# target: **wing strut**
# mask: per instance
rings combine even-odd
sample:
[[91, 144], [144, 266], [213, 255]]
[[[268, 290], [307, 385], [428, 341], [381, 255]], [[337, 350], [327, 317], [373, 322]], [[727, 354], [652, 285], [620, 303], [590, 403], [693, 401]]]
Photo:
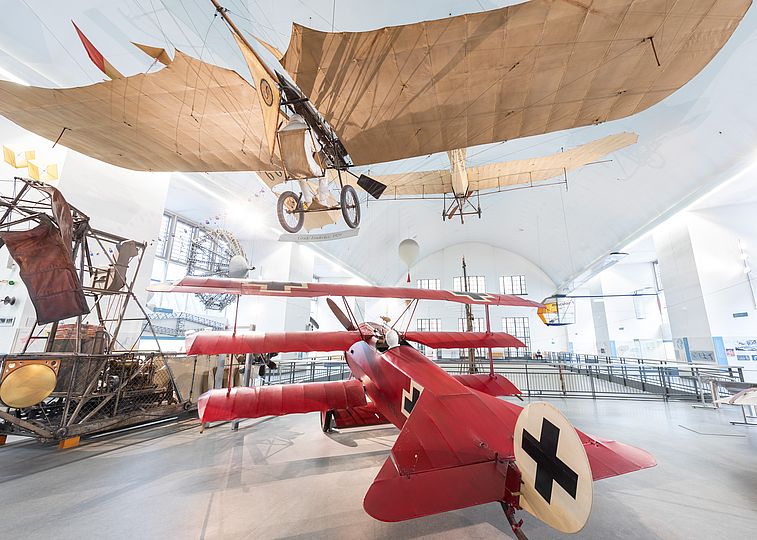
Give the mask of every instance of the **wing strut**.
[[[489, 306], [485, 304], [485, 311], [486, 331], [487, 335], [491, 334]], [[493, 355], [492, 349], [490, 346], [488, 349], [488, 355], [490, 371], [490, 376], [494, 376]]]

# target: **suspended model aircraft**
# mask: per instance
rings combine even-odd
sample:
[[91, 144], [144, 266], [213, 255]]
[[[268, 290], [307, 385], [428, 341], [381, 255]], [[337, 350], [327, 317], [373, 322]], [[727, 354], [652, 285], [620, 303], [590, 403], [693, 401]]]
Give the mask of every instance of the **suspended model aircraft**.
[[[265, 62], [216, 0], [211, 0], [214, 9], [227, 21], [251, 71], [254, 87], [233, 71], [194, 59], [177, 50], [172, 60], [163, 48], [138, 46], [166, 67], [157, 71], [124, 77], [96, 51], [87, 51], [111, 80], [79, 88], [47, 89], [0, 82], [0, 113], [30, 131], [108, 163], [136, 170], [169, 171], [265, 171], [263, 178], [272, 183], [300, 179], [302, 193], [283, 192], [278, 205], [280, 220], [287, 230], [299, 230], [307, 216], [313, 226], [322, 226], [340, 209], [349, 227], [359, 225], [360, 209], [357, 193], [345, 179], [351, 168], [441, 152], [451, 152], [452, 178], [446, 186], [444, 175], [432, 174], [422, 190], [453, 194], [454, 204], [443, 211], [446, 218], [461, 212], [476, 189], [488, 189], [473, 172], [465, 189], [464, 151], [469, 147], [606, 122], [641, 112], [673, 93], [700, 72], [727, 41], [751, 4], [751, 0], [678, 0], [669, 2], [642, 0], [532, 0], [494, 10], [362, 32], [321, 32], [294, 24], [286, 54], [267, 46], [280, 62], [273, 67]], [[377, 196], [385, 185], [400, 191], [404, 183], [386, 184], [366, 176], [358, 183]], [[557, 172], [589, 162], [585, 159], [556, 165]], [[317, 192], [305, 180], [322, 176]], [[518, 169], [525, 179], [539, 171]], [[506, 174], [488, 177], [499, 186]], [[327, 193], [337, 181], [338, 198]], [[582, 152], [596, 151], [597, 140]]]
[[373, 197], [393, 197], [438, 198], [442, 194], [444, 202], [442, 220], [459, 216], [463, 223], [465, 215], [476, 215], [481, 218], [481, 209], [479, 197], [482, 192], [497, 192], [520, 188], [560, 184], [567, 183], [567, 173], [578, 168], [598, 162], [611, 153], [637, 142], [638, 136], [634, 133], [623, 132], [550, 155], [534, 158], [489, 164], [475, 167], [466, 167], [466, 148], [447, 151], [450, 164], [449, 169], [402, 173], [369, 177], [362, 175], [355, 181], [347, 177], [346, 182], [365, 188]]
[[[486, 333], [398, 331], [383, 324], [358, 322], [345, 300], [346, 314], [329, 298], [328, 303], [346, 330], [339, 332], [230, 333], [202, 332], [195, 335], [188, 352], [200, 354], [344, 350], [353, 380], [210, 390], [197, 401], [202, 423], [296, 413], [320, 412], [323, 429], [392, 424], [401, 431], [389, 455], [362, 502], [367, 513], [381, 521], [400, 521], [498, 501], [518, 538], [525, 538], [515, 512], [522, 508], [563, 533], [581, 531], [591, 512], [593, 481], [654, 466], [656, 460], [645, 451], [614, 441], [596, 438], [577, 431], [555, 407], [539, 401], [522, 408], [497, 397], [518, 396], [520, 392], [508, 379], [494, 373], [490, 347], [524, 347], [523, 343], [509, 334], [490, 332], [489, 305], [536, 307], [540, 304], [515, 296], [416, 289], [309, 283], [258, 282], [217, 278], [185, 278], [176, 284], [154, 286], [149, 289], [162, 292], [207, 292], [292, 297], [340, 296], [382, 297], [412, 299], [406, 310], [423, 298], [486, 306]], [[489, 347], [489, 374], [450, 375], [410, 345], [409, 340], [437, 348]]]

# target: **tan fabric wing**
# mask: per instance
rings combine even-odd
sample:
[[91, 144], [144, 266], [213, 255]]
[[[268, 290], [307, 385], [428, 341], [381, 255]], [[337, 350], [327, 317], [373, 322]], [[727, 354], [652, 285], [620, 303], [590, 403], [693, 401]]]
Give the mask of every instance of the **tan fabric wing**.
[[[530, 184], [548, 180], [601, 159], [613, 152], [637, 142], [638, 134], [624, 132], [605, 137], [564, 151], [541, 157], [490, 164], [466, 169], [469, 182], [469, 191], [498, 189], [516, 185]], [[430, 171], [402, 173], [371, 177], [387, 186], [384, 197], [411, 195], [433, 195], [453, 192], [450, 170], [436, 170]], [[353, 185], [357, 185], [353, 178], [349, 177], [347, 181]]]
[[[381, 198], [384, 199], [398, 196], [409, 195], [435, 195], [447, 193], [452, 193], [453, 189], [452, 184], [452, 178], [450, 170], [440, 170], [424, 171], [401, 173], [389, 175], [369, 175], [374, 179], [386, 185], [387, 188]], [[357, 182], [353, 177], [345, 178], [347, 183], [357, 186]]]
[[550, 132], [626, 117], [656, 104], [698, 74], [730, 37], [750, 5], [752, 0], [534, 0], [495, 10], [365, 32], [326, 33], [295, 25], [283, 63], [298, 85], [338, 133], [356, 165], [365, 165]]
[[515, 185], [529, 184], [548, 180], [558, 176], [562, 178], [563, 174], [597, 161], [618, 150], [637, 142], [638, 134], [625, 132], [613, 135], [560, 152], [545, 156], [536, 158], [491, 164], [467, 169], [471, 191], [504, 188]]
[[23, 86], [0, 80], [0, 114], [26, 129], [53, 141], [67, 128], [60, 139], [62, 145], [111, 164], [135, 170], [162, 171], [243, 171], [280, 169], [280, 161], [271, 162], [258, 99], [249, 83], [234, 71], [211, 65], [176, 51], [174, 60], [167, 66], [157, 71], [75, 88], [52, 89]]

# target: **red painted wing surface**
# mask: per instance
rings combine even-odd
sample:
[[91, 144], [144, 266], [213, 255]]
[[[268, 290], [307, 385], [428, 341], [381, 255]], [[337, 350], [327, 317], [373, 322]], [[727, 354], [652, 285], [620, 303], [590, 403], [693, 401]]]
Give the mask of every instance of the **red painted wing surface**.
[[544, 307], [540, 303], [525, 299], [519, 296], [488, 293], [459, 292], [398, 287], [385, 287], [343, 284], [296, 282], [272, 282], [213, 277], [192, 277], [188, 276], [176, 283], [159, 284], [148, 287], [149, 291], [158, 292], [209, 293], [286, 297], [303, 297], [307, 298], [329, 296], [371, 297], [447, 301], [469, 304], [481, 304], [532, 307]]
[[316, 412], [365, 406], [367, 402], [362, 384], [359, 380], [352, 379], [344, 381], [318, 382], [298, 384], [274, 385], [258, 387], [242, 387], [232, 388], [230, 394], [226, 388], [211, 390], [198, 397], [198, 412], [201, 422], [224, 421], [245, 418], [254, 418], [299, 413]]
[[426, 332], [410, 331], [404, 333], [403, 337], [407, 340], [425, 345], [434, 349], [477, 348], [516, 347], [518, 348], [525, 347], [525, 344], [517, 338], [509, 334], [502, 332]]
[[502, 375], [478, 374], [460, 374], [451, 376], [467, 387], [492, 396], [516, 396], [522, 393], [513, 383]]
[[343, 351], [353, 344], [361, 340], [361, 334], [356, 331], [336, 331], [330, 332], [296, 331], [294, 332], [239, 332], [235, 335], [230, 332], [200, 332], [187, 338], [187, 354], [230, 354], [284, 352], [320, 352]]
[[334, 426], [339, 429], [389, 424], [391, 422], [379, 412], [374, 403], [369, 403], [364, 406], [345, 409], [338, 409], [334, 410]]

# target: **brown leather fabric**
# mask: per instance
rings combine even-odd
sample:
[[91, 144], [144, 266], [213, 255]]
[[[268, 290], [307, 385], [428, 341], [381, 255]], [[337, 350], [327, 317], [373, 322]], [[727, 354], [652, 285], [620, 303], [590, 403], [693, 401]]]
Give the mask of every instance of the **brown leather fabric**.
[[19, 266], [21, 278], [25, 283], [36, 312], [38, 324], [45, 324], [89, 313], [89, 309], [70, 253], [70, 247], [66, 248], [59, 232], [49, 219], [45, 218], [37, 227], [24, 231], [12, 231], [0, 233], [0, 237], [6, 244], [12, 257]]
[[70, 206], [60, 191], [55, 187], [48, 185], [36, 186], [50, 195], [52, 212], [57, 224], [65, 247], [68, 252], [72, 249], [73, 219]]

